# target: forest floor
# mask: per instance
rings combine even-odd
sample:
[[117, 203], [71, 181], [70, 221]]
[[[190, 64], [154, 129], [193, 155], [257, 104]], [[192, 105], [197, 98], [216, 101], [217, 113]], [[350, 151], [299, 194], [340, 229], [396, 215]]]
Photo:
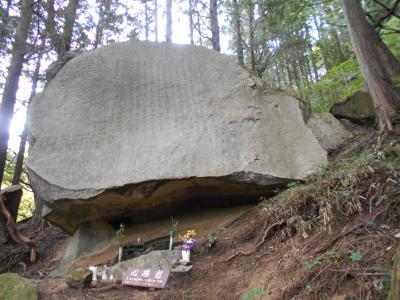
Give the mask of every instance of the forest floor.
[[41, 261], [24, 269], [20, 261], [28, 258], [28, 250], [19, 245], [10, 245], [0, 251], [0, 270], [7, 263], [14, 266], [13, 270], [33, 280], [38, 286], [40, 299], [241, 299], [385, 299], [390, 283], [390, 275], [400, 231], [400, 135], [388, 137], [381, 147], [376, 146], [377, 132], [367, 131], [352, 139], [330, 154], [330, 164], [325, 168], [318, 170], [301, 183], [295, 183], [272, 199], [265, 199], [256, 206], [248, 210], [224, 227], [216, 228], [213, 237], [215, 244], [210, 248], [210, 239], [201, 239], [193, 259], [194, 267], [189, 273], [171, 276], [165, 289], [152, 291], [120, 285], [117, 289], [100, 292], [90, 288], [79, 290], [68, 288], [64, 279], [50, 279], [45, 276], [56, 267], [61, 257], [63, 243], [68, 236], [54, 226], [26, 229], [24, 233], [34, 239], [42, 256]]

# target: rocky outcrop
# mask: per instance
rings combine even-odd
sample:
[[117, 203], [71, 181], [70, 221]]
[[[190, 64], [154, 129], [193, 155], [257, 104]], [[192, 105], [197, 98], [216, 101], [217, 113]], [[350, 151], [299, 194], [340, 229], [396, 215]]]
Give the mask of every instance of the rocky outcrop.
[[313, 132], [323, 148], [328, 151], [335, 149], [339, 145], [345, 141], [353, 136], [353, 134], [347, 130], [341, 123], [340, 121], [335, 118], [332, 114], [328, 113], [312, 113], [308, 120], [307, 124]]
[[14, 273], [5, 273], [0, 275], [0, 299], [15, 300], [37, 300], [38, 296], [37, 287], [29, 280], [18, 275]]
[[228, 57], [201, 47], [135, 42], [127, 42], [104, 47], [78, 56], [67, 63], [57, 74], [42, 94], [33, 101], [30, 112], [31, 139], [28, 164], [29, 174], [35, 190], [45, 201], [44, 217], [72, 234], [80, 224], [105, 219], [111, 222], [126, 218], [139, 222], [188, 208], [194, 209], [198, 206], [219, 204], [224, 202], [253, 200], [271, 193], [276, 187], [305, 176], [315, 167], [326, 162], [326, 151], [321, 147], [311, 131], [304, 123], [297, 100], [287, 95], [267, 92], [244, 70]]
[[343, 103], [338, 103], [333, 105], [330, 111], [336, 118], [341, 119], [346, 119], [358, 124], [364, 125], [365, 124], [372, 124], [376, 118], [376, 114], [372, 98], [367, 92], [363, 91], [358, 91], [346, 99]]

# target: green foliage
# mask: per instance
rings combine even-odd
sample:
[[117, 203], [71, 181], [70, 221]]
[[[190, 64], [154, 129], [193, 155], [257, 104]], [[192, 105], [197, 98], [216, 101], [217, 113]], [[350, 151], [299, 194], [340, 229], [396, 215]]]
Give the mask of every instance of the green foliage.
[[[21, 184], [23, 188], [23, 194], [21, 200], [17, 218], [17, 221], [21, 221], [31, 217], [34, 211], [35, 207], [33, 194], [30, 189], [28, 177], [26, 173], [25, 167], [24, 165], [23, 170], [21, 177]], [[5, 188], [12, 185], [12, 180], [15, 168], [16, 158], [16, 154], [10, 151], [7, 154], [6, 166], [5, 167], [4, 176], [1, 188]]]
[[344, 101], [348, 97], [364, 87], [364, 81], [357, 62], [355, 59], [350, 59], [332, 68], [320, 80], [313, 84], [306, 87], [300, 91], [301, 98], [306, 99], [311, 103], [312, 111], [323, 112], [329, 111], [333, 104]]
[[179, 221], [173, 219], [175, 218], [171, 217], [171, 221], [170, 236], [174, 239], [177, 234], [177, 227], [179, 223]]
[[115, 234], [116, 234], [116, 239], [118, 247], [122, 247], [123, 245], [123, 240], [125, 236], [126, 228], [125, 230], [125, 225], [122, 223], [121, 222], [119, 229], [117, 230]]
[[351, 260], [351, 261], [355, 262], [359, 262], [362, 261], [363, 257], [363, 255], [361, 253], [357, 252], [351, 252], [349, 256]]
[[[396, 33], [389, 29], [383, 29], [381, 32], [382, 39], [391, 51], [396, 57], [400, 58], [400, 34]], [[400, 28], [400, 19], [398, 19], [394, 17], [392, 17], [385, 25], [386, 27], [393, 28]]]
[[262, 289], [256, 288], [252, 288], [241, 297], [241, 300], [251, 300], [261, 296], [265, 295], [265, 291]]
[[211, 248], [215, 246], [217, 240], [213, 233], [208, 233], [207, 236], [207, 244], [208, 248]]

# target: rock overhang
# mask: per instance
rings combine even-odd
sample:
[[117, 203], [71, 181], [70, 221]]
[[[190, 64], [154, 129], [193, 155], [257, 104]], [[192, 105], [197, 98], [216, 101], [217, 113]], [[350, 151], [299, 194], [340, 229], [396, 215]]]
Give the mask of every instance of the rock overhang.
[[[227, 57], [200, 47], [134, 42], [128, 42], [105, 47], [76, 57], [67, 64], [33, 103], [30, 113], [31, 139], [28, 167], [35, 191], [45, 200], [46, 218], [71, 232], [82, 222], [111, 215], [115, 218], [128, 215], [141, 217], [146, 211], [157, 216], [157, 210], [169, 211], [166, 207], [190, 200], [200, 199], [204, 190], [208, 190], [207, 198], [256, 198], [293, 179], [301, 179], [314, 168], [326, 162], [326, 154], [304, 122], [296, 99], [282, 94], [273, 94], [266, 91], [249, 74]], [[121, 190], [129, 195], [121, 198]]]

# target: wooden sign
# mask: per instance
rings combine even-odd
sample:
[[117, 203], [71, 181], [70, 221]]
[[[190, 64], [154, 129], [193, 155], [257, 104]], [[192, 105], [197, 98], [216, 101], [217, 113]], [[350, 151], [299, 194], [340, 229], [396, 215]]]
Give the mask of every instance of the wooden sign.
[[130, 268], [125, 272], [123, 273], [122, 284], [134, 286], [160, 288], [164, 288], [168, 280], [169, 275], [171, 270], [164, 270], [149, 268]]

